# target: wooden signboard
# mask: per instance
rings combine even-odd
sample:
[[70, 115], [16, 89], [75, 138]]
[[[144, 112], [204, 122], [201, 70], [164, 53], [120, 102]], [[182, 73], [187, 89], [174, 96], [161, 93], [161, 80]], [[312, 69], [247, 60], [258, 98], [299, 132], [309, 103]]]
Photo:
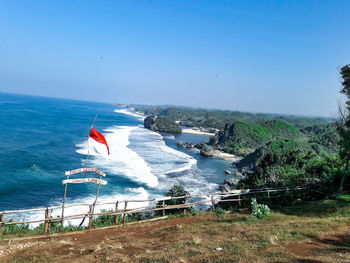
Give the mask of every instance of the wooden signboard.
[[105, 185], [107, 184], [107, 181], [102, 180], [94, 178], [80, 178], [78, 179], [67, 179], [62, 181], [62, 184], [73, 183], [85, 183], [90, 182], [98, 184]]
[[[89, 151], [90, 147], [88, 144], [88, 152], [85, 163], [85, 166], [86, 167], [64, 172], [67, 177], [66, 180], [61, 181], [65, 186], [63, 202], [62, 209], [62, 216], [61, 227], [63, 227], [64, 215], [64, 210], [66, 198], [68, 183], [85, 183], [90, 182], [98, 184], [96, 195], [94, 203], [90, 207], [89, 213], [93, 214], [95, 205], [97, 201], [98, 195], [99, 195], [100, 185], [106, 185], [108, 181], [100, 180], [107, 175], [96, 168], [87, 168], [87, 164], [89, 157]], [[90, 129], [89, 139], [91, 138], [97, 142], [103, 144], [107, 147], [109, 155], [109, 148], [104, 136], [97, 131], [93, 128], [95, 121], [97, 117], [97, 113]], [[93, 172], [99, 174], [99, 179], [95, 178], [86, 178], [86, 172]], [[84, 173], [84, 178], [74, 179], [70, 179], [69, 176], [78, 173]], [[89, 226], [90, 229], [92, 225], [92, 221], [93, 217], [90, 215]], [[86, 218], [84, 217], [80, 225], [81, 226]]]
[[73, 170], [69, 171], [66, 171], [65, 174], [66, 176], [75, 174], [79, 173], [88, 172], [94, 172], [100, 175], [105, 177], [106, 175], [106, 174], [99, 170], [95, 168], [81, 168]]

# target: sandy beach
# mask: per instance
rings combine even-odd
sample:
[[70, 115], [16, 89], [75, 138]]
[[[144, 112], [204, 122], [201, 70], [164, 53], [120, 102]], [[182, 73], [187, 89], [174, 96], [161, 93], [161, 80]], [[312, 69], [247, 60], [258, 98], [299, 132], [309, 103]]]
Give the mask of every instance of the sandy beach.
[[215, 133], [204, 132], [196, 129], [190, 128], [182, 128], [182, 132], [185, 133], [196, 134], [200, 135], [215, 136]]
[[217, 150], [211, 149], [211, 152], [214, 156], [215, 157], [219, 158], [228, 159], [234, 162], [240, 160], [241, 160], [241, 158], [229, 153], [227, 153]]

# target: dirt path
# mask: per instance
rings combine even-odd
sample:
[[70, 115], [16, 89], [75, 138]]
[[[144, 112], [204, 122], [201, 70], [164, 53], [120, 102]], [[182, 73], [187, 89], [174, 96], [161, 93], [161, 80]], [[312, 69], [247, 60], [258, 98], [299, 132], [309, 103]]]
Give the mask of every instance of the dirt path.
[[327, 235], [320, 239], [315, 239], [300, 243], [289, 243], [286, 247], [287, 250], [298, 258], [310, 262], [350, 262], [350, 237], [349, 232], [344, 233], [331, 234]]

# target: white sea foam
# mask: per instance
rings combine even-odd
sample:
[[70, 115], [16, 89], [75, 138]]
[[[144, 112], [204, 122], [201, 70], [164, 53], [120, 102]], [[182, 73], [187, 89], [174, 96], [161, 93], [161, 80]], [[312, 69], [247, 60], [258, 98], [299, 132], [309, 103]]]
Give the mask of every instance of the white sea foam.
[[194, 159], [190, 159], [187, 165], [186, 165], [182, 167], [176, 168], [165, 172], [165, 174], [178, 173], [186, 171], [190, 169], [194, 166], [196, 165], [197, 161]]
[[143, 121], [145, 118], [145, 116], [141, 114], [133, 112], [133, 111], [126, 109], [115, 109], [114, 112], [123, 114], [135, 117], [138, 119]]
[[169, 134], [165, 134], [161, 136], [165, 137], [163, 138], [167, 138], [170, 139], [175, 140], [175, 139], [174, 135]]
[[185, 153], [172, 148], [166, 145], [162, 135], [144, 128], [139, 128], [134, 130], [132, 137], [135, 144], [140, 145], [134, 150], [147, 161], [149, 166], [151, 167], [154, 174], [158, 176], [159, 184], [157, 189], [166, 191], [175, 184], [180, 184], [188, 191], [193, 194], [198, 194], [202, 193], [215, 192], [218, 188], [218, 184], [208, 182], [206, 178], [198, 173], [197, 160], [191, 156]]
[[[149, 140], [153, 147], [153, 151], [163, 157], [165, 157], [160, 153], [165, 152], [171, 155], [171, 157], [183, 160], [184, 164], [179, 167], [178, 168], [178, 164], [176, 168], [168, 169], [167, 171], [163, 171], [163, 174], [178, 173], [186, 171], [192, 168], [197, 165], [197, 160], [190, 156], [182, 152], [173, 149], [167, 146], [162, 138], [165, 137], [172, 139], [175, 139], [173, 135], [169, 134], [161, 135], [160, 134], [143, 128], [142, 126], [138, 125], [138, 131], [140, 136], [144, 136], [148, 134], [153, 134], [153, 137], [159, 137], [155, 140]], [[130, 115], [138, 118], [142, 117], [144, 120], [144, 116], [135, 113], [129, 110], [125, 109], [116, 109], [115, 112]]]
[[197, 160], [189, 155], [185, 153], [176, 150], [166, 145], [163, 139], [163, 136], [157, 133], [144, 128], [138, 128], [133, 131], [134, 136], [132, 136], [134, 144], [134, 150], [146, 160], [151, 167], [155, 174], [159, 177], [163, 176], [170, 173], [177, 173], [186, 171], [191, 169], [196, 166]]
[[[106, 139], [109, 145], [110, 153], [108, 160], [97, 155], [90, 161], [90, 165], [96, 167], [102, 167], [104, 171], [108, 171], [114, 174], [123, 175], [136, 182], [144, 183], [150, 187], [156, 187], [158, 184], [158, 179], [151, 171], [151, 169], [142, 157], [141, 157], [134, 151], [127, 146], [130, 144], [129, 137], [133, 130], [137, 129], [137, 127], [123, 126], [115, 126], [105, 130], [104, 133]], [[83, 143], [76, 146], [81, 149], [78, 149], [77, 152], [86, 155], [88, 151], [88, 140]]]

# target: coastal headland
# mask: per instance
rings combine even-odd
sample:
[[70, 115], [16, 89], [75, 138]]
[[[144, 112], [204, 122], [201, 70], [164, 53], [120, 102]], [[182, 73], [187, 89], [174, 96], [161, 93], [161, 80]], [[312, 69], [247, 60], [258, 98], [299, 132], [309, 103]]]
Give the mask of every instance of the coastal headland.
[[[208, 136], [208, 141], [195, 145], [185, 142], [178, 142], [178, 147], [195, 148], [200, 149], [200, 154], [204, 157], [213, 157], [231, 159], [235, 174], [241, 175], [241, 180], [235, 185], [230, 185], [231, 190], [241, 185], [252, 187], [275, 186], [279, 185], [272, 178], [272, 170], [281, 167], [281, 159], [275, 163], [269, 163], [270, 167], [266, 168], [264, 174], [271, 174], [271, 178], [264, 182], [256, 178], [257, 182], [250, 180], [251, 176], [258, 176], [257, 171], [262, 172], [263, 165], [262, 161], [270, 156], [275, 155], [277, 159], [289, 155], [305, 159], [307, 154], [311, 161], [316, 163], [320, 154], [331, 158], [339, 149], [338, 142], [339, 136], [336, 130], [336, 125], [330, 118], [320, 117], [310, 117], [289, 115], [245, 113], [243, 112], [199, 109], [171, 106], [159, 106], [127, 105], [128, 108], [148, 116], [157, 116], [161, 118], [165, 118], [174, 125], [179, 124], [183, 133], [195, 134]], [[295, 169], [303, 173], [305, 169], [310, 169], [306, 163], [301, 165], [286, 160], [284, 167], [288, 167], [288, 172], [294, 173]], [[249, 178], [244, 182], [245, 178]]]

